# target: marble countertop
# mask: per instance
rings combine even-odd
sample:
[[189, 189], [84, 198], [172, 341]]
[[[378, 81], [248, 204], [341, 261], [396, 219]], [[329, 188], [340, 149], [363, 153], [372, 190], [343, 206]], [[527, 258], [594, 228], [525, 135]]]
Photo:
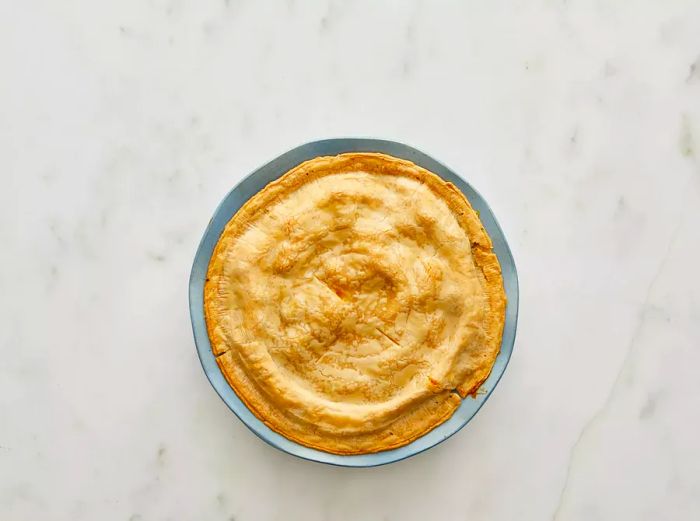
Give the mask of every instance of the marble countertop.
[[[200, 1], [36, 1], [0, 5], [0, 261], [0, 518], [4, 520], [300, 520], [307, 521], [700, 519], [700, 172], [700, 3], [692, 1], [579, 2], [304, 2]], [[309, 140], [340, 136], [375, 136], [402, 141], [422, 149], [460, 172], [490, 203], [510, 241], [519, 270], [521, 291], [519, 332], [510, 366], [492, 397], [468, 427], [442, 445], [409, 460], [376, 469], [342, 469], [297, 460], [262, 443], [235, 418], [210, 387], [197, 358], [188, 317], [187, 282], [196, 245], [217, 203], [240, 178], [276, 155]]]

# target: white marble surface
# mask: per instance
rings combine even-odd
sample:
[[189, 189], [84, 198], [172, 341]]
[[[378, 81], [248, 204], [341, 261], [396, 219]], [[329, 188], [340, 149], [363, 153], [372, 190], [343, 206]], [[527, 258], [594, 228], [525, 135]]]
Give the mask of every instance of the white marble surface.
[[[700, 520], [700, 4], [696, 1], [383, 2], [119, 1], [6, 2], [0, 4], [0, 462], [0, 519], [5, 520], [391, 520]], [[266, 446], [237, 421], [209, 386], [196, 357], [187, 309], [187, 279], [197, 242], [217, 202], [243, 175], [285, 150], [314, 138], [357, 135], [385, 137], [413, 144], [460, 171], [488, 199], [510, 239], [522, 281], [520, 324], [513, 359], [496, 393], [468, 427], [441, 446], [410, 460], [377, 469], [349, 470], [300, 461]]]

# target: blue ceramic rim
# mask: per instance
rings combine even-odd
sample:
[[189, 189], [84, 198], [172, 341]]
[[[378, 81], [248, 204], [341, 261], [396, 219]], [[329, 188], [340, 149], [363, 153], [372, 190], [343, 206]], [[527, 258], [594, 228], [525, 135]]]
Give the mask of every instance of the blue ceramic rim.
[[[488, 204], [477, 191], [450, 169], [426, 154], [408, 145], [388, 140], [365, 138], [333, 138], [303, 144], [279, 156], [247, 176], [230, 191], [218, 206], [209, 222], [196, 252], [189, 281], [189, 306], [195, 343], [203, 370], [219, 396], [231, 410], [251, 431], [268, 444], [284, 452], [303, 459], [332, 465], [350, 467], [372, 467], [399, 461], [422, 452], [442, 442], [463, 428], [475, 415], [491, 395], [507, 367], [513, 348], [517, 328], [519, 292], [517, 273], [513, 257], [503, 232]], [[405, 446], [377, 453], [356, 455], [337, 455], [304, 446], [286, 438], [271, 429], [255, 416], [238, 397], [223, 376], [212, 353], [205, 322], [203, 303], [203, 292], [207, 269], [214, 248], [224, 227], [239, 208], [251, 197], [269, 183], [302, 162], [319, 156], [340, 154], [346, 152], [380, 152], [414, 162], [457, 186], [479, 213], [482, 223], [490, 236], [502, 270], [505, 289], [508, 300], [501, 349], [490, 374], [475, 398], [466, 398], [449, 420]]]

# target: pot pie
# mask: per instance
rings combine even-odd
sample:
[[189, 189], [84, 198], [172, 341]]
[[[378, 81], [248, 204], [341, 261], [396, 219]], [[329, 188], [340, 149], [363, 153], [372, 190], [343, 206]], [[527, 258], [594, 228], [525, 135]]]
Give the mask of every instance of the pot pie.
[[331, 157], [318, 157], [297, 166], [253, 196], [228, 222], [218, 241], [209, 264], [204, 293], [205, 316], [213, 353], [227, 381], [246, 406], [271, 429], [303, 445], [338, 454], [359, 454], [387, 450], [407, 444], [449, 419], [465, 397], [475, 393], [488, 376], [500, 349], [506, 302], [500, 267], [490, 239], [466, 198], [455, 186], [411, 162], [376, 153], [349, 153]]

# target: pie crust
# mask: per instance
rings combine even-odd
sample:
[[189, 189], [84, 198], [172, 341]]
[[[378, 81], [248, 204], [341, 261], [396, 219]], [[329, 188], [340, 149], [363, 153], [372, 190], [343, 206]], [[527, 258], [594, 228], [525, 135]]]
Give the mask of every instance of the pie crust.
[[297, 166], [253, 196], [228, 222], [218, 241], [209, 264], [204, 293], [206, 324], [214, 355], [229, 384], [249, 409], [271, 429], [303, 445], [338, 454], [370, 453], [403, 446], [448, 420], [465, 397], [476, 392], [489, 375], [500, 348], [506, 303], [500, 267], [490, 239], [466, 198], [455, 186], [411, 162], [379, 153], [349, 153], [330, 157], [318, 157]]

